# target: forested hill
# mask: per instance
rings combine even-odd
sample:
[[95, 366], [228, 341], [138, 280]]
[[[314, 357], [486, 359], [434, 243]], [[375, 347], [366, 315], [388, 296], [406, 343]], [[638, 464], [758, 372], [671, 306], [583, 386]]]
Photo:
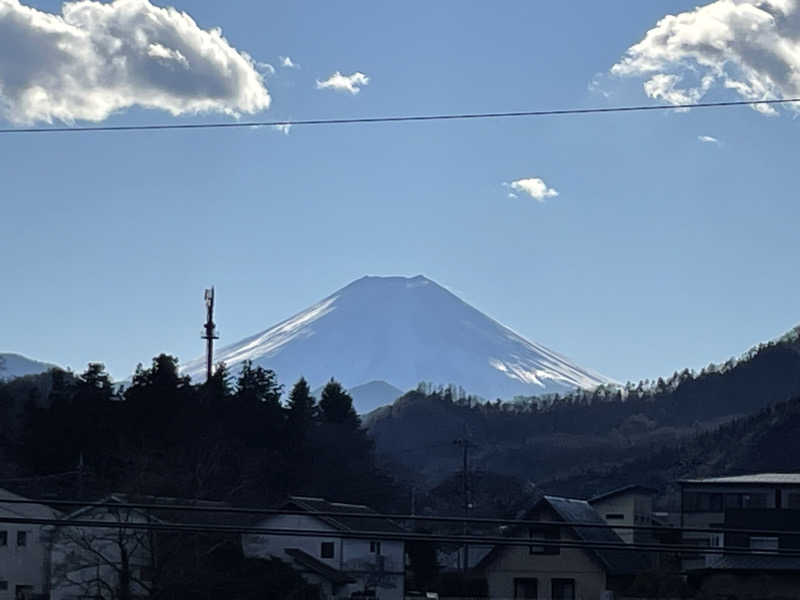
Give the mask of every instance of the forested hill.
[[535, 480], [562, 475], [573, 470], [575, 464], [589, 465], [629, 458], [741, 416], [750, 415], [768, 406], [800, 395], [800, 327], [783, 337], [753, 349], [740, 358], [718, 366], [711, 365], [697, 374], [687, 371], [651, 383], [629, 384], [620, 388], [599, 388], [592, 392], [579, 391], [567, 396], [521, 399], [513, 403], [481, 403], [448, 389], [428, 390], [423, 388], [405, 395], [393, 404], [368, 415], [365, 421], [380, 453], [434, 480], [451, 472], [459, 458], [451, 442], [466, 432], [475, 445], [474, 460], [476, 467]]
[[568, 476], [539, 483], [549, 492], [588, 498], [600, 491], [633, 483], [648, 485], [661, 491], [662, 508], [675, 510], [678, 505], [676, 481], [685, 478], [731, 475], [760, 472], [796, 472], [800, 470], [800, 403], [799, 396], [789, 401], [772, 405], [749, 417], [736, 419], [716, 429], [698, 434], [680, 444], [665, 445], [658, 450], [628, 461], [591, 468], [579, 469]]

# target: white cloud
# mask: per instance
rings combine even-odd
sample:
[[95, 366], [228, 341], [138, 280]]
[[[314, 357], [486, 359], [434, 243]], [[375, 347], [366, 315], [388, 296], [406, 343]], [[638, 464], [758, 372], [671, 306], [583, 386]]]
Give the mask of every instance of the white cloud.
[[[539, 202], [543, 202], [547, 198], [555, 197], [559, 195], [555, 189], [548, 187], [541, 178], [525, 178], [506, 183], [503, 185], [510, 188], [514, 191], [527, 194]], [[511, 191], [508, 197], [517, 197]]]
[[281, 66], [285, 68], [292, 68], [299, 69], [300, 65], [296, 63], [288, 56], [279, 56]]
[[0, 0], [0, 116], [16, 123], [23, 123], [84, 120], [101, 121], [114, 112], [133, 106], [164, 110], [174, 115], [215, 112], [236, 116], [269, 108], [271, 99], [257, 64], [249, 55], [232, 47], [218, 29], [202, 30], [186, 12], [154, 6], [147, 0], [116, 0], [106, 3], [90, 0], [79, 0], [63, 4], [61, 14], [47, 13], [25, 5], [16, 0]]
[[360, 91], [360, 86], [368, 85], [369, 81], [369, 77], [360, 72], [356, 72], [348, 76], [343, 75], [338, 70], [327, 79], [323, 81], [317, 80], [316, 85], [317, 89], [331, 89], [341, 91], [346, 91], [354, 95]]
[[[648, 96], [674, 104], [694, 103], [702, 99], [710, 90], [719, 88], [732, 90], [745, 100], [786, 99], [800, 96], [800, 10], [797, 0], [717, 0], [692, 10], [675, 15], [667, 15], [648, 31], [640, 42], [630, 47], [623, 58], [611, 68], [612, 75], [645, 77], [644, 90]], [[765, 114], [777, 114], [770, 105], [755, 105], [756, 109]]]
[[717, 138], [710, 136], [705, 135], [701, 135], [697, 138], [700, 142], [704, 143], [708, 143], [712, 144], [721, 145], [721, 143]]
[[272, 125], [273, 129], [282, 133], [285, 135], [289, 135], [290, 131], [293, 125], [289, 123], [285, 123], [283, 124]]
[[259, 70], [264, 72], [268, 75], [274, 75], [276, 71], [275, 67], [272, 64], [263, 62], [256, 62], [256, 66]]

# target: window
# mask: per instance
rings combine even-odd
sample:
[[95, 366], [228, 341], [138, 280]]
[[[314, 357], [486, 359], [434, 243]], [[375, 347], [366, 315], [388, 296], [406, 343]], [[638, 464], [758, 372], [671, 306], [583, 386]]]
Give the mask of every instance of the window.
[[8, 581], [4, 580], [0, 580], [0, 591], [4, 591], [8, 590]]
[[531, 599], [536, 600], [538, 597], [538, 580], [535, 578], [514, 578], [514, 599]]
[[321, 558], [334, 558], [334, 542], [322, 542], [321, 545], [320, 554]]
[[742, 508], [766, 508], [767, 500], [766, 494], [742, 494]]
[[381, 553], [381, 542], [379, 541], [374, 541], [370, 542], [370, 553], [372, 553], [380, 555]]
[[[611, 513], [605, 515], [605, 519], [608, 520], [621, 520], [625, 518], [624, 514], [618, 513]], [[638, 521], [638, 516], [637, 519]]]
[[[556, 541], [560, 539], [560, 533], [558, 527], [548, 528], [544, 529], [529, 529], [529, 538], [540, 540], [552, 540]], [[529, 546], [529, 554], [559, 554], [560, 550], [558, 544], [538, 544]]]
[[740, 494], [735, 494], [729, 493], [725, 495], [725, 508], [741, 508], [741, 503], [742, 499]]
[[18, 547], [22, 547], [27, 545], [27, 532], [25, 531], [18, 531], [17, 534], [17, 545]]
[[17, 585], [15, 588], [15, 600], [31, 600], [33, 597], [33, 586], [29, 585]]
[[751, 536], [750, 539], [750, 549], [755, 551], [766, 552], [777, 552], [779, 547], [778, 537], [773, 537]]
[[800, 509], [800, 493], [789, 493], [788, 495], [787, 508], [794, 509]]
[[0, 546], [7, 546], [8, 540], [8, 532], [6, 531], [0, 531]]
[[575, 583], [574, 579], [553, 579], [551, 583], [552, 587], [552, 595], [551, 593], [552, 600], [575, 600]]

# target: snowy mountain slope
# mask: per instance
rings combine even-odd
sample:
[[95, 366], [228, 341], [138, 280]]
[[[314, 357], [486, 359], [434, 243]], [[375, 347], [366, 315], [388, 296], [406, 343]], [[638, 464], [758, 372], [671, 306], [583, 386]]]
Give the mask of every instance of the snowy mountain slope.
[[38, 361], [13, 353], [0, 353], [0, 379], [9, 379], [22, 376], [42, 373], [58, 366]]
[[[382, 380], [401, 390], [413, 389], [420, 382], [461, 385], [467, 392], [489, 399], [567, 391], [577, 387], [591, 388], [610, 380], [580, 367], [548, 348], [527, 340], [464, 302], [443, 287], [422, 276], [412, 277], [364, 277], [348, 285], [304, 311], [260, 333], [218, 350], [214, 362], [224, 361], [234, 372], [242, 361], [250, 359], [255, 364], [274, 369], [283, 383], [290, 386], [302, 374], [314, 388], [334, 376], [348, 389], [374, 380]], [[185, 364], [181, 370], [196, 379], [204, 377], [204, 360], [200, 358]], [[361, 412], [374, 407], [356, 407]]]

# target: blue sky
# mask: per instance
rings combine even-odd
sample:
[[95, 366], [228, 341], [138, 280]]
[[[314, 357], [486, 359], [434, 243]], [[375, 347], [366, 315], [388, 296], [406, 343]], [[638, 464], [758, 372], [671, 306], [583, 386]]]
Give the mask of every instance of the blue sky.
[[[769, 117], [749, 108], [591, 116], [352, 126], [293, 127], [288, 134], [266, 129], [0, 136], [0, 254], [3, 258], [2, 350], [82, 369], [88, 361], [102, 360], [119, 379], [162, 350], [188, 360], [202, 354], [203, 288], [216, 285], [221, 341], [230, 343], [276, 323], [362, 275], [425, 275], [443, 284], [492, 317], [586, 366], [621, 381], [655, 377], [724, 360], [799, 323], [797, 122], [791, 109]], [[644, 93], [645, 76], [611, 74], [609, 70], [665, 16], [692, 10], [695, 2], [440, 2], [378, 3], [240, 2], [155, 2], [187, 12], [204, 31], [218, 26], [231, 47], [275, 68], [260, 67], [271, 105], [241, 119], [288, 119], [515, 110], [641, 104], [674, 100], [673, 91]], [[233, 119], [217, 112], [174, 114], [133, 104], [104, 118], [76, 119], [75, 124], [190, 123]], [[357, 94], [316, 86], [336, 72], [368, 76]], [[559, 194], [541, 201], [502, 184], [537, 177]], [[35, 109], [19, 100], [1, 122], [4, 127], [47, 124], [40, 118], [19, 119]], [[742, 99], [730, 85], [720, 82], [704, 91], [703, 100]], [[13, 46], [0, 42], [0, 83], [7, 74]], [[39, 11], [61, 13], [61, 2], [27, 2]], [[286, 55], [300, 68], [279, 66]]]

